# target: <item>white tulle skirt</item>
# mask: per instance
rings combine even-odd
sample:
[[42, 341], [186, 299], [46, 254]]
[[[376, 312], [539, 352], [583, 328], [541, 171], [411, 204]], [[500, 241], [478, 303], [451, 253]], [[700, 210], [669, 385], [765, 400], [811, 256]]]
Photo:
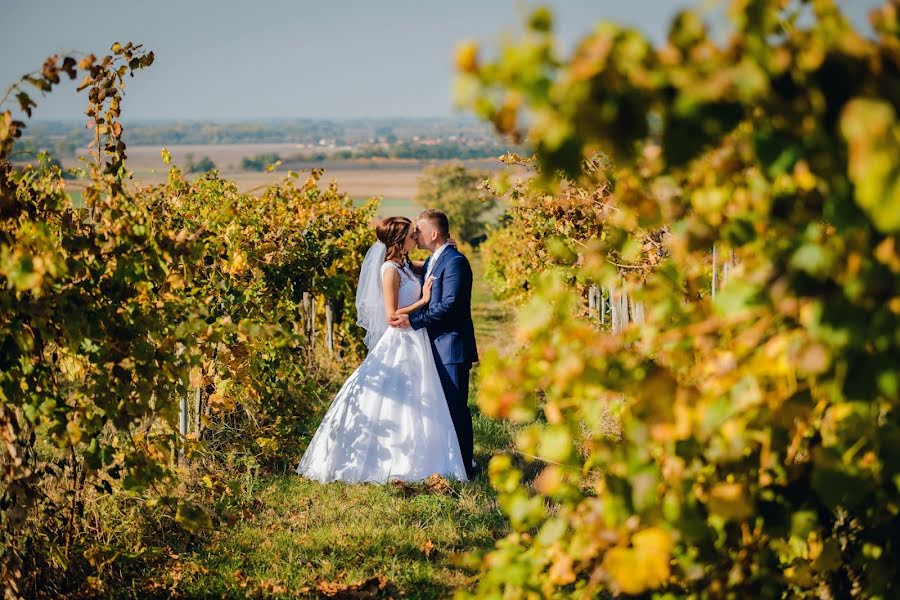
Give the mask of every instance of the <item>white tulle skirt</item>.
[[327, 412], [296, 469], [298, 474], [322, 482], [338, 481], [383, 483], [391, 480], [418, 481], [436, 473], [463, 481], [467, 480], [456, 434], [436, 368], [427, 332], [423, 329], [419, 330], [389, 328], [357, 369], [344, 384]]

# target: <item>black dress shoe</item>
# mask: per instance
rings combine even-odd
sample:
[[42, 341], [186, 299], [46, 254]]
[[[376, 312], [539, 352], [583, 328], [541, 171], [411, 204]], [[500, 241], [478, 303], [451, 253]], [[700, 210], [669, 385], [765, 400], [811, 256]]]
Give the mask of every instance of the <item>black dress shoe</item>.
[[474, 463], [467, 471], [467, 479], [472, 480], [476, 478], [482, 473], [483, 469], [478, 463]]

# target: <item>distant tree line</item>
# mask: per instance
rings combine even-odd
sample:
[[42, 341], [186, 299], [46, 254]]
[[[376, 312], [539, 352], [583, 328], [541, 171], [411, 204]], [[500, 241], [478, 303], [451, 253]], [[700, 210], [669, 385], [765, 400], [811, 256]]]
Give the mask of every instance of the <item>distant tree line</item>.
[[203, 156], [200, 160], [195, 162], [194, 155], [193, 153], [188, 153], [185, 158], [184, 171], [188, 173], [196, 173], [200, 172], [204, 173], [217, 168], [214, 162], [211, 160], [209, 156]]
[[458, 142], [446, 142], [435, 144], [427, 144], [412, 142], [400, 142], [387, 147], [381, 146], [362, 147], [355, 149], [345, 149], [328, 152], [321, 151], [308, 153], [301, 153], [287, 157], [285, 162], [313, 162], [331, 159], [343, 160], [376, 158], [393, 159], [416, 159], [427, 160], [431, 159], [458, 160], [488, 158], [496, 157], [511, 152], [527, 154], [526, 150], [520, 147], [515, 147], [496, 145], [470, 145]]
[[244, 157], [241, 162], [241, 169], [249, 171], [264, 171], [268, 165], [272, 165], [280, 161], [281, 157], [277, 154], [273, 153], [266, 153], [248, 157]]
[[39, 140], [28, 138], [16, 140], [12, 155], [12, 159], [25, 161], [35, 159], [40, 151], [47, 152], [55, 157], [64, 158], [74, 158], [76, 155], [77, 145], [67, 138], [52, 140]]
[[[68, 180], [75, 179], [75, 174], [64, 169], [61, 162], [60, 157], [67, 158], [73, 158], [76, 153], [75, 145], [65, 140], [58, 140], [54, 143], [46, 143], [40, 144], [31, 139], [21, 140], [15, 142], [11, 156], [14, 161], [25, 163], [39, 164], [42, 168], [57, 167], [62, 171], [62, 178]], [[46, 154], [41, 156], [41, 152]]]
[[[338, 146], [364, 144], [379, 140], [393, 145], [400, 140], [412, 140], [416, 137], [436, 139], [454, 137], [490, 142], [497, 138], [492, 130], [484, 124], [470, 119], [451, 118], [441, 119], [388, 119], [317, 120], [313, 119], [254, 120], [225, 122], [203, 121], [136, 121], [128, 123], [128, 145], [226, 144], [247, 143], [278, 143], [315, 144], [325, 140]], [[91, 139], [91, 134], [80, 121], [40, 121], [31, 124], [25, 134], [26, 138], [44, 143], [65, 140], [75, 148], [85, 148]]]
[[497, 199], [489, 189], [483, 188], [481, 184], [490, 176], [490, 172], [479, 170], [469, 170], [460, 161], [425, 167], [419, 182], [414, 202], [424, 208], [437, 208], [443, 210], [447, 215], [451, 224], [451, 233], [459, 240], [471, 246], [477, 246], [487, 237], [488, 223], [497, 217], [496, 212], [498, 204]]

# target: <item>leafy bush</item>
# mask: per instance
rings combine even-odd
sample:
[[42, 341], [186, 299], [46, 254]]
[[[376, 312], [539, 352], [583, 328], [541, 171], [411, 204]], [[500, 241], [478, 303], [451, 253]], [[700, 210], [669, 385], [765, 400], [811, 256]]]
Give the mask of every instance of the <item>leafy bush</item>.
[[241, 162], [241, 169], [251, 171], [263, 171], [273, 167], [275, 165], [281, 161], [281, 157], [277, 154], [271, 153], [261, 154], [250, 157], [244, 157]]
[[[338, 351], [351, 358], [359, 348], [358, 333], [349, 314], [357, 272], [369, 240], [374, 204], [359, 208], [334, 186], [318, 188], [319, 170], [297, 186], [294, 173], [258, 197], [237, 193], [236, 185], [210, 174], [190, 182], [173, 166], [165, 183], [129, 191], [119, 112], [123, 77], [152, 63], [154, 57], [133, 44], [115, 44], [107, 57], [49, 58], [40, 72], [28, 75], [11, 89], [26, 114], [35, 104], [23, 89], [27, 85], [49, 92], [64, 73], [74, 79], [83, 70], [95, 154], [83, 210], [72, 205], [58, 167], [46, 164], [13, 169], [7, 158], [24, 125], [8, 110], [0, 114], [0, 426], [2, 433], [0, 493], [0, 577], [9, 595], [59, 594], [75, 589], [126, 550], [107, 541], [117, 523], [87, 521], [100, 497], [115, 497], [108, 505], [148, 503], [191, 532], [209, 524], [207, 513], [173, 496], [180, 454], [217, 457], [239, 455], [256, 464], [282, 466], [297, 459], [302, 438], [300, 424], [317, 408], [328, 389], [331, 359], [302, 325], [304, 291], [320, 300], [312, 309], [322, 318], [325, 297], [336, 318]], [[200, 431], [190, 441], [180, 438], [177, 426], [181, 398], [200, 399]]]
[[487, 215], [496, 208], [496, 199], [491, 195], [481, 190], [481, 184], [487, 177], [487, 173], [469, 170], [462, 163], [454, 162], [449, 164], [429, 166], [423, 170], [415, 200], [424, 209], [433, 208], [442, 210], [447, 214], [453, 234], [468, 244], [477, 244], [483, 239], [486, 231]]
[[188, 153], [186, 156], [184, 170], [188, 173], [207, 172], [217, 168], [215, 164], [208, 156], [203, 156], [199, 161], [195, 162], [193, 153]]
[[610, 193], [611, 183], [605, 179], [607, 162], [602, 156], [595, 156], [585, 163], [591, 175], [582, 182], [558, 181], [562, 188], [558, 196], [548, 195], [542, 184], [540, 169], [533, 160], [511, 154], [501, 158], [504, 164], [527, 168], [531, 173], [510, 183], [510, 172], [502, 171], [490, 181], [488, 186], [495, 194], [506, 198], [506, 209], [497, 225], [490, 228], [488, 237], [480, 248], [485, 260], [485, 275], [497, 299], [520, 301], [530, 297], [538, 277], [542, 275], [550, 264], [558, 266], [569, 283], [576, 283], [578, 269], [574, 262], [579, 247], [603, 236], [603, 226], [609, 212], [615, 209]]
[[[875, 40], [858, 34], [830, 0], [817, 0], [796, 8], [776, 0], [742, 0], [732, 4], [733, 32], [722, 47], [711, 41], [699, 15], [683, 11], [673, 20], [666, 45], [656, 49], [637, 31], [604, 22], [564, 61], [554, 57], [551, 13], [536, 10], [523, 41], [507, 46], [495, 62], [482, 62], [474, 45], [463, 46], [457, 56], [467, 103], [504, 133], [517, 132], [521, 115], [530, 114], [528, 134], [553, 203], [560, 203], [557, 169], [582, 182], [581, 161], [599, 148], [613, 155], [614, 205], [603, 224], [604, 235], [579, 250], [577, 278], [608, 285], [624, 277], [647, 309], [647, 321], [612, 337], [577, 316], [582, 299], [554, 272], [541, 279], [518, 324], [523, 351], [511, 357], [485, 356], [478, 402], [485, 412], [528, 424], [516, 442], [520, 454], [539, 457], [544, 468], [532, 482], [509, 455], [493, 458], [489, 475], [515, 531], [483, 559], [477, 595], [642, 595], [708, 597], [894, 597], [898, 594], [900, 457], [900, 337], [900, 167], [898, 6], [890, 1], [874, 15]], [[642, 258], [635, 227], [669, 229], [665, 259], [641, 281], [611, 263], [614, 255]], [[712, 300], [709, 250], [714, 246], [735, 256], [734, 274]], [[603, 422], [611, 403], [624, 396], [620, 437], [610, 436]]]

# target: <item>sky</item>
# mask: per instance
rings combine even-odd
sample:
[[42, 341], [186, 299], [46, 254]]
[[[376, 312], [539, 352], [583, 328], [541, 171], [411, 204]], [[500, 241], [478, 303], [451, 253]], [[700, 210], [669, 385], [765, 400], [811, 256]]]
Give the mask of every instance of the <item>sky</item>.
[[[522, 0], [157, 0], [0, 0], [0, 85], [4, 89], [23, 74], [38, 69], [47, 55], [74, 52], [106, 54], [113, 41], [141, 43], [155, 54], [155, 64], [131, 78], [123, 105], [123, 116], [129, 119], [220, 119], [406, 117], [445, 117], [459, 115], [452, 104], [453, 53], [457, 43], [470, 38], [496, 49], [502, 36], [520, 33], [525, 15], [538, 3]], [[540, 3], [553, 8], [560, 49], [567, 51], [600, 20], [607, 19], [637, 27], [657, 43], [664, 39], [670, 17], [680, 8], [698, 5], [691, 0], [551, 0]], [[86, 101], [69, 83], [43, 99], [37, 91], [36, 119], [76, 119], [82, 116]], [[870, 9], [881, 4], [880, 0], [838, 0], [853, 21], [862, 26]]]

